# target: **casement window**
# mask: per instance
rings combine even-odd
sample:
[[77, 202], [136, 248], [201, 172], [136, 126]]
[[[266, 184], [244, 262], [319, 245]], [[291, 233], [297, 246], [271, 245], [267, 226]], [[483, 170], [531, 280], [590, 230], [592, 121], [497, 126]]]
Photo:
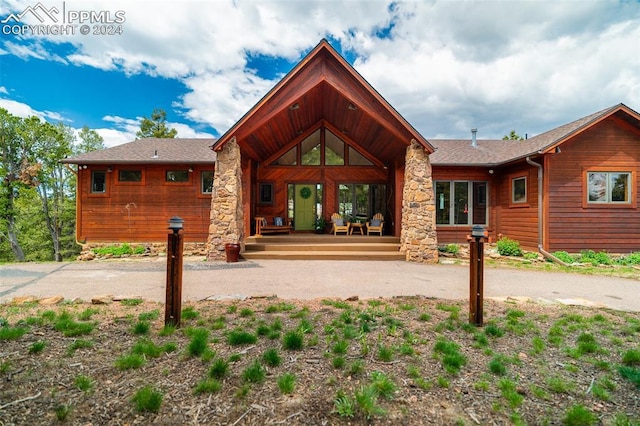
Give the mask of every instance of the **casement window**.
[[587, 174], [587, 198], [588, 204], [631, 204], [632, 198], [632, 173], [621, 171], [589, 171]]
[[103, 170], [95, 170], [91, 172], [91, 194], [105, 194], [107, 189], [106, 176], [107, 178], [107, 172]]
[[126, 169], [119, 169], [118, 172], [118, 182], [135, 182], [139, 183], [142, 182], [142, 170]]
[[488, 184], [484, 181], [435, 181], [436, 193], [436, 223], [439, 225], [487, 225], [487, 192]]
[[189, 182], [189, 170], [166, 170], [166, 176], [165, 181], [169, 183], [182, 183]]
[[527, 204], [527, 177], [523, 176], [511, 178], [511, 192], [512, 196], [511, 200], [512, 204]]
[[213, 183], [213, 171], [202, 171], [201, 174], [201, 193], [204, 194], [210, 194], [212, 193]]

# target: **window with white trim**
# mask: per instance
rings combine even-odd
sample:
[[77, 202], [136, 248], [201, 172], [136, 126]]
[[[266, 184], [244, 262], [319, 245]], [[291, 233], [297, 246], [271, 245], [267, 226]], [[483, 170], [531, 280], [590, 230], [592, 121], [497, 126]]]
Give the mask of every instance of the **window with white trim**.
[[525, 176], [520, 176], [522, 177], [517, 177], [512, 179], [512, 204], [527, 203], [527, 180]]
[[441, 225], [487, 225], [487, 182], [483, 181], [435, 181], [436, 209], [436, 224]]
[[593, 171], [587, 173], [588, 204], [627, 204], [631, 203], [631, 172], [611, 172]]
[[102, 194], [106, 193], [106, 180], [107, 172], [102, 170], [95, 170], [91, 172], [91, 193], [102, 193]]
[[213, 171], [202, 171], [201, 174], [201, 193], [204, 194], [210, 194], [212, 193], [213, 183]]

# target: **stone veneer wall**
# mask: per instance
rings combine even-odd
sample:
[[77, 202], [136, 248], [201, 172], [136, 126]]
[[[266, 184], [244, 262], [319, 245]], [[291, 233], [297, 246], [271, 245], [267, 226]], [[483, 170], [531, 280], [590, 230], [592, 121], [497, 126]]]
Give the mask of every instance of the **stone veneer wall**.
[[235, 137], [224, 145], [222, 151], [218, 151], [214, 175], [213, 188], [210, 218], [208, 245], [208, 260], [225, 260], [225, 243], [241, 243], [241, 251], [244, 251], [244, 233], [243, 218], [241, 154]]
[[435, 226], [436, 222], [435, 213], [435, 198], [432, 177], [432, 169], [428, 154], [420, 144], [413, 140], [411, 144], [407, 149], [406, 154], [404, 184], [403, 195], [401, 232], [400, 241], [401, 245], [400, 250], [405, 253], [407, 261], [426, 263], [436, 263], [438, 259], [437, 239]]
[[[131, 257], [155, 257], [166, 254], [167, 248], [167, 243], [153, 242], [137, 242], [133, 243], [127, 243], [132, 249], [136, 251], [140, 248], [144, 250], [141, 254], [122, 255], [118, 256], [108, 255], [102, 256], [96, 255], [94, 249], [117, 246], [122, 245], [119, 243], [87, 243], [82, 245], [82, 251], [76, 260], [83, 261], [87, 261], [104, 258]], [[206, 256], [208, 252], [207, 247], [205, 242], [184, 242], [184, 256]]]

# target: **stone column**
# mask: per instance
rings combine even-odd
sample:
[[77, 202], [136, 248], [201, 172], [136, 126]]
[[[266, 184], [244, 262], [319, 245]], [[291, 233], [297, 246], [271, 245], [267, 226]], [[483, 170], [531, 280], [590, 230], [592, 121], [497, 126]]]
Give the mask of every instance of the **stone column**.
[[241, 156], [240, 149], [234, 137], [224, 145], [222, 150], [217, 153], [212, 193], [209, 234], [207, 244], [208, 260], [225, 260], [225, 243], [241, 243], [241, 251], [244, 251], [244, 221], [242, 197], [242, 183]]
[[428, 154], [420, 144], [413, 140], [407, 149], [405, 163], [405, 176], [403, 193], [400, 244], [400, 251], [405, 253], [407, 261], [423, 263], [436, 263], [438, 259], [437, 239], [435, 227], [435, 200], [432, 177], [432, 170]]

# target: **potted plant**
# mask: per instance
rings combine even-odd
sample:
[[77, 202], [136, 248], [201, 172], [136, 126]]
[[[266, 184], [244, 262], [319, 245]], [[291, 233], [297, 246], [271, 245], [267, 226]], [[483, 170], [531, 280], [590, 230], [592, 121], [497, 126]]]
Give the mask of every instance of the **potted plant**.
[[323, 234], [325, 230], [326, 222], [326, 220], [322, 217], [318, 217], [320, 218], [316, 218], [315, 225], [315, 232], [318, 234]]

